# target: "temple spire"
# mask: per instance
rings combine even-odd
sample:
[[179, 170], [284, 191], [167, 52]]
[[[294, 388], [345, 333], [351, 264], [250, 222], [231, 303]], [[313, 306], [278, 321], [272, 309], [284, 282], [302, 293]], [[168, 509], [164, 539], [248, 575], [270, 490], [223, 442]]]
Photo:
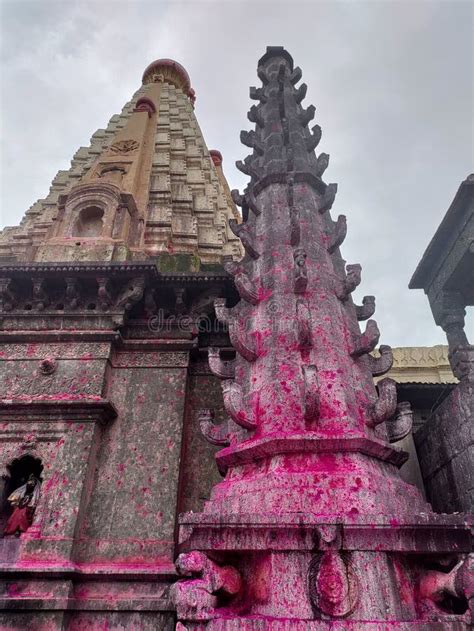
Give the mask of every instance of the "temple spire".
[[179, 254], [187, 254], [197, 258], [203, 263], [219, 263], [223, 256], [239, 257], [241, 249], [238, 239], [227, 226], [229, 218], [239, 219], [222, 168], [222, 155], [218, 165], [214, 156], [207, 148], [194, 113], [195, 95], [188, 72], [178, 63], [169, 59], [158, 59], [149, 65], [143, 74], [142, 85], [119, 115], [112, 118], [107, 128], [92, 135], [90, 147], [83, 147], [75, 154], [70, 170], [59, 172], [54, 179], [48, 196], [31, 206], [19, 227], [5, 229], [0, 235], [0, 261], [20, 261], [31, 260], [42, 262], [133, 260]]

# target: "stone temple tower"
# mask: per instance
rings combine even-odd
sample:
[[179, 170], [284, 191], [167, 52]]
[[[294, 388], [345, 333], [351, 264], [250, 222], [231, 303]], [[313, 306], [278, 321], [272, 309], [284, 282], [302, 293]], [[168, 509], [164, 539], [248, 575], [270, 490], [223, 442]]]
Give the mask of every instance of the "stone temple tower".
[[[222, 155], [207, 148], [194, 113], [195, 94], [186, 70], [173, 60], [160, 59], [146, 68], [141, 87], [109, 125], [93, 134], [90, 146], [77, 150], [69, 170], [57, 173], [47, 197], [33, 204], [18, 227], [5, 229], [0, 236], [0, 608], [1, 629], [166, 629], [174, 627], [174, 611], [167, 592], [175, 577], [175, 516], [178, 511], [197, 509], [205, 486], [219, 475], [213, 471], [211, 449], [194, 434], [195, 404], [216, 409], [221, 405], [220, 385], [208, 370], [205, 349], [214, 330], [213, 346], [229, 346], [227, 334], [214, 322], [213, 303], [216, 298], [237, 299], [231, 280], [220, 264], [224, 257], [240, 259], [243, 249], [228, 220], [240, 220], [222, 171]], [[30, 504], [22, 508], [11, 503], [15, 492], [31, 478], [38, 483]]]

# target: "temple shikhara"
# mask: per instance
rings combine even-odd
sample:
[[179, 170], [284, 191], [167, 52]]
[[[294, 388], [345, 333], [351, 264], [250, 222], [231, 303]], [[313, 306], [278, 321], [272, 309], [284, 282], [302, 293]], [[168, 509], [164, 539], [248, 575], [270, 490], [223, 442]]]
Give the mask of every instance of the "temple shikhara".
[[58, 172], [47, 196], [30, 207], [20, 225], [0, 233], [0, 575], [0, 629], [69, 630], [291, 631], [318, 630], [458, 630], [470, 628], [474, 613], [472, 534], [474, 498], [474, 350], [464, 331], [465, 307], [474, 304], [474, 175], [464, 181], [410, 282], [427, 293], [436, 323], [447, 332], [447, 346], [392, 349], [376, 324], [374, 295], [356, 304], [351, 296], [362, 280], [360, 264], [345, 261], [340, 251], [351, 219], [337, 213], [337, 185], [324, 180], [330, 156], [317, 150], [322, 134], [313, 105], [304, 104], [306, 90], [301, 71], [283, 47], [269, 47], [258, 63], [259, 86], [250, 88], [249, 130], [239, 135], [250, 154], [236, 164], [249, 179], [244, 191], [230, 190], [222, 169], [223, 155], [207, 147], [194, 112], [196, 94], [185, 68], [168, 58], [150, 63], [130, 103], [73, 156], [70, 170]]

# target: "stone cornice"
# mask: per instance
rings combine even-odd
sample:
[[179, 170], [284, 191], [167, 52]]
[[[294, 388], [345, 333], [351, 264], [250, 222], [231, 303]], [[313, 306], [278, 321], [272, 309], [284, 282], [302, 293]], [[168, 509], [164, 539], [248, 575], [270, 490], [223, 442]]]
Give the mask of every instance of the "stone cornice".
[[[385, 375], [392, 378], [399, 383], [447, 384], [456, 384], [457, 380], [452, 372], [449, 362], [447, 345], [437, 345], [430, 347], [400, 347], [392, 349], [393, 355], [393, 365], [389, 372]], [[374, 356], [378, 356], [378, 352], [373, 352]]]
[[68, 398], [60, 399], [54, 395], [48, 398], [44, 396], [40, 398], [28, 397], [24, 399], [0, 399], [0, 421], [24, 421], [30, 423], [32, 419], [39, 421], [50, 421], [98, 422], [104, 424], [116, 418], [117, 414], [116, 408], [109, 400], [101, 398]]

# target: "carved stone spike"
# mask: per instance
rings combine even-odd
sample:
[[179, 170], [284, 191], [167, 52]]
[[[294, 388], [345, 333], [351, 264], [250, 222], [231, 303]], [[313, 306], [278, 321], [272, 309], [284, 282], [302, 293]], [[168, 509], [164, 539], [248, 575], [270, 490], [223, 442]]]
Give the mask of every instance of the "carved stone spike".
[[251, 176], [251, 169], [242, 160], [238, 160], [235, 164], [238, 170], [239, 170], [244, 174], [248, 176]]
[[98, 297], [98, 302], [100, 309], [104, 310], [104, 311], [108, 309], [112, 303], [113, 299], [110, 290], [110, 281], [109, 277], [97, 277], [98, 289], [97, 293]]
[[324, 194], [321, 199], [319, 203], [319, 207], [318, 209], [320, 213], [324, 213], [332, 208], [337, 192], [337, 183], [331, 183], [327, 185], [327, 186]]
[[242, 130], [240, 133], [240, 139], [242, 143], [246, 146], [254, 149], [258, 155], [263, 155], [264, 151], [263, 147], [257, 138], [254, 131], [248, 131]]
[[220, 352], [219, 348], [208, 348], [208, 362], [210, 370], [213, 374], [221, 379], [235, 379], [235, 360], [225, 361], [221, 359]]
[[50, 301], [45, 291], [44, 286], [44, 278], [34, 278], [33, 281], [33, 298], [36, 308], [41, 312], [48, 304], [49, 306]]
[[304, 417], [306, 421], [316, 420], [319, 416], [319, 408], [320, 404], [319, 393], [319, 385], [316, 365], [303, 365], [304, 389]]
[[337, 292], [338, 298], [343, 301], [348, 299], [349, 296], [361, 282], [361, 264], [351, 264], [346, 266], [346, 278], [345, 278]]
[[262, 103], [266, 103], [267, 99], [263, 92], [262, 88], [250, 87], [249, 94], [250, 98], [253, 100], [258, 100]]
[[65, 277], [66, 288], [65, 293], [66, 297], [65, 304], [71, 309], [75, 309], [78, 307], [80, 298], [79, 286], [77, 278], [73, 277]]
[[145, 284], [145, 277], [137, 277], [127, 282], [125, 286], [120, 293], [116, 301], [116, 307], [123, 307], [127, 310], [130, 310], [132, 306], [138, 302], [143, 296]]
[[262, 171], [256, 163], [256, 159], [253, 155], [249, 155], [244, 159], [244, 163], [249, 175], [253, 178], [257, 180], [262, 176]]
[[245, 409], [242, 392], [240, 386], [234, 381], [226, 380], [222, 382], [224, 406], [227, 412], [236, 424], [248, 430], [254, 430], [257, 426], [256, 424]]
[[304, 127], [313, 119], [315, 115], [316, 109], [314, 105], [310, 105], [307, 109], [303, 110], [298, 116], [299, 119], [302, 126]]
[[342, 244], [346, 236], [347, 232], [347, 221], [345, 215], [339, 215], [337, 221], [335, 222], [334, 229], [331, 235], [331, 238], [328, 244], [327, 250], [331, 254]]
[[230, 441], [228, 423], [224, 422], [219, 425], [214, 424], [214, 414], [212, 410], [208, 409], [201, 409], [198, 413], [198, 420], [201, 432], [208, 442], [213, 445], [220, 446], [230, 446]]
[[247, 115], [249, 121], [255, 123], [258, 127], [263, 128], [264, 126], [264, 120], [262, 115], [259, 109], [256, 105], [253, 105], [250, 109]]
[[318, 145], [321, 139], [322, 133], [321, 127], [319, 125], [315, 125], [312, 129], [312, 133], [310, 137], [305, 140], [306, 146], [308, 152], [312, 152]]
[[237, 189], [233, 189], [231, 192], [231, 196], [233, 201], [236, 206], [242, 207], [244, 199], [243, 195], [241, 195]]
[[267, 85], [269, 83], [269, 79], [266, 73], [262, 67], [258, 67], [257, 70], [257, 75], [260, 79], [262, 81], [263, 85]]
[[368, 320], [366, 326], [365, 332], [355, 337], [353, 341], [353, 347], [350, 354], [354, 357], [369, 353], [375, 348], [379, 340], [380, 333], [375, 320]]
[[355, 305], [357, 320], [359, 321], [363, 321], [369, 318], [374, 314], [375, 310], [375, 296], [364, 296], [362, 300], [362, 306]]
[[237, 352], [249, 362], [254, 362], [257, 358], [257, 350], [253, 339], [251, 340], [246, 330], [237, 322], [231, 321], [229, 324], [229, 335], [231, 343]]
[[306, 290], [308, 281], [306, 265], [306, 251], [302, 248], [299, 247], [294, 250], [293, 254], [294, 262], [294, 293], [299, 294], [304, 293]]
[[379, 392], [378, 398], [373, 407], [372, 412], [367, 420], [367, 426], [372, 427], [385, 422], [394, 417], [397, 407], [397, 400], [396, 383], [393, 379], [385, 378], [377, 383], [378, 392]]
[[11, 279], [7, 278], [2, 278], [0, 281], [0, 310], [7, 312], [11, 311], [16, 304], [16, 299], [14, 294], [12, 290], [12, 283]]
[[329, 164], [329, 155], [325, 153], [321, 153], [318, 157], [317, 159], [316, 168], [316, 174], [319, 178], [323, 175]]
[[259, 296], [256, 283], [251, 281], [245, 272], [244, 272], [239, 264], [233, 261], [224, 261], [224, 269], [234, 277], [234, 284], [241, 298], [247, 302], [254, 305], [258, 304], [259, 300]]
[[409, 402], [400, 402], [396, 408], [396, 413], [394, 417], [387, 420], [386, 425], [390, 443], [393, 443], [403, 439], [412, 431], [413, 419], [413, 412]]
[[297, 104], [300, 104], [305, 97], [306, 95], [307, 89], [307, 85], [303, 82], [298, 89], [296, 89], [294, 94], [295, 100]]
[[368, 355], [367, 357], [369, 365], [369, 369], [373, 376], [380, 376], [388, 372], [391, 368], [393, 364], [393, 355], [391, 347], [387, 345], [381, 345], [379, 349], [380, 357], [375, 357], [372, 355]]
[[253, 238], [250, 233], [249, 226], [245, 224], [241, 223], [240, 224], [234, 219], [229, 219], [229, 226], [231, 230], [235, 235], [239, 237], [246, 252], [251, 258], [255, 260], [259, 258], [259, 253], [254, 245]]
[[338, 551], [326, 550], [322, 555], [316, 557], [311, 561], [308, 572], [309, 594], [312, 605], [317, 610], [331, 617], [345, 617], [353, 610], [357, 602], [358, 594], [357, 578], [351, 567]]
[[300, 67], [295, 67], [290, 76], [290, 81], [294, 86], [302, 77], [302, 72]]

